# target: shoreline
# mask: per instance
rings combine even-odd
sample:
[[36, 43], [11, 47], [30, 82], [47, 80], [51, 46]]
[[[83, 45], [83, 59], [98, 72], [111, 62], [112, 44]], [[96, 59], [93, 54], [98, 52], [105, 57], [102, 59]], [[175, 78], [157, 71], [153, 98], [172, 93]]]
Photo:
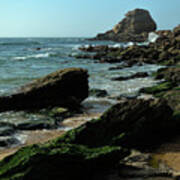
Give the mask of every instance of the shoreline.
[[15, 147], [6, 148], [0, 149], [0, 160], [2, 160], [6, 157], [12, 154], [13, 154], [21, 148], [29, 145], [38, 144], [42, 144], [56, 138], [61, 136], [62, 135], [68, 131], [65, 129], [72, 129], [76, 128], [90, 120], [94, 118], [98, 118], [100, 117], [102, 113], [84, 113], [82, 114], [76, 115], [65, 119], [59, 124], [60, 129], [48, 130], [47, 129], [41, 130], [23, 131], [22, 131], [21, 135], [26, 136], [25, 143], [21, 145], [18, 145]]

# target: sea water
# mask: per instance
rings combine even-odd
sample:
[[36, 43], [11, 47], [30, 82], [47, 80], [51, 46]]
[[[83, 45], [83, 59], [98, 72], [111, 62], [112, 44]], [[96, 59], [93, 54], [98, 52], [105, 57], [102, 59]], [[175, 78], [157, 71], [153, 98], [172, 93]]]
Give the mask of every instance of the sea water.
[[[114, 77], [123, 76], [127, 76], [137, 72], [147, 72], [151, 73], [159, 68], [157, 65], [134, 66], [131, 68], [126, 68], [121, 70], [109, 71], [108, 69], [115, 66], [121, 63], [112, 64], [95, 62], [91, 59], [77, 59], [73, 56], [83, 53], [79, 49], [79, 47], [89, 45], [107, 45], [116, 47], [127, 46], [128, 44], [110, 42], [106, 41], [89, 41], [84, 38], [0, 38], [0, 96], [8, 95], [14, 92], [21, 86], [37, 78], [42, 77], [48, 74], [57, 70], [72, 67], [79, 67], [87, 69], [89, 74], [89, 84], [90, 88], [106, 89], [110, 97], [126, 93], [126, 94], [131, 93], [138, 91], [142, 87], [150, 86], [156, 83], [151, 77], [145, 78], [136, 79], [125, 81], [112, 81], [111, 79]], [[104, 99], [100, 99], [92, 97], [90, 97], [84, 102], [94, 104], [96, 109], [102, 109], [99, 107], [106, 106], [105, 101], [112, 101], [108, 98]], [[10, 120], [19, 119], [23, 115], [10, 112], [6, 113], [0, 113], [0, 121], [6, 119], [6, 121]]]

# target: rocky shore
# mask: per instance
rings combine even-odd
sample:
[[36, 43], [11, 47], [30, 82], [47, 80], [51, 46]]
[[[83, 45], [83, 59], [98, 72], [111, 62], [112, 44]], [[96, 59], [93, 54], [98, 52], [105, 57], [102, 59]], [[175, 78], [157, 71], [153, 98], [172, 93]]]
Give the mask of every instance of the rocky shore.
[[[141, 65], [144, 63], [151, 64], [172, 65], [178, 65], [180, 59], [179, 55], [180, 51], [179, 52], [180, 44], [180, 26], [176, 26], [172, 31], [160, 31], [156, 33], [160, 35], [159, 36], [155, 43], [149, 43], [148, 45], [144, 45], [138, 46], [139, 45], [134, 45], [127, 47], [121, 47], [121, 48], [105, 46], [97, 46], [81, 47], [80, 50], [91, 53], [93, 52], [93, 54], [85, 54], [76, 56], [76, 58], [81, 58], [85, 59], [86, 58], [93, 59], [102, 63], [116, 63], [123, 62], [125, 67], [130, 67], [134, 65]], [[123, 68], [123, 64], [122, 67], [120, 68]]]
[[[116, 104], [109, 109], [98, 118], [93, 119], [84, 124], [84, 123], [78, 127], [67, 132], [60, 132], [64, 134], [59, 137], [57, 132], [57, 138], [44, 143], [24, 147], [19, 150], [13, 148], [12, 151], [18, 151], [7, 157], [0, 162], [0, 179], [48, 179], [60, 179], [69, 180], [73, 178], [93, 180], [99, 178], [104, 180], [109, 179], [127, 179], [131, 178], [150, 179], [156, 180], [165, 179], [171, 180], [177, 178], [175, 172], [162, 162], [158, 162], [158, 157], [153, 156], [159, 146], [165, 144], [178, 135], [179, 130], [178, 117], [174, 106], [169, 103], [169, 101], [164, 98], [147, 99], [147, 100], [135, 98], [136, 99], [125, 99]], [[173, 73], [166, 73], [173, 71], [172, 68], [167, 68], [158, 71], [154, 76], [157, 78], [165, 78], [168, 82], [172, 80], [172, 84], [178, 83]], [[62, 115], [56, 113], [56, 117]], [[163, 94], [167, 91], [163, 89]], [[95, 90], [91, 92], [99, 92]], [[173, 88], [177, 87], [174, 84]], [[11, 154], [11, 152], [5, 152]], [[156, 94], [151, 93], [156, 96]]]
[[[110, 68], [109, 71], [119, 70], [136, 65], [137, 66], [142, 66], [146, 63], [151, 64], [160, 64], [166, 66], [153, 73], [141, 72], [128, 76], [121, 76], [111, 79], [117, 82], [130, 80], [134, 78], [143, 78], [150, 76], [160, 82], [154, 86], [141, 88], [136, 96], [130, 98], [126, 97], [119, 97], [115, 104], [102, 114], [96, 114], [88, 119], [83, 108], [82, 102], [90, 95], [100, 98], [110, 96], [105, 90], [93, 89], [89, 89], [88, 80], [88, 74], [87, 70], [80, 68], [70, 68], [58, 71], [36, 80], [22, 87], [15, 93], [9, 96], [0, 97], [0, 111], [5, 112], [11, 110], [18, 112], [24, 110], [30, 113], [36, 113], [42, 118], [36, 121], [27, 121], [19, 123], [13, 123], [1, 122], [0, 127], [0, 147], [8, 147], [18, 141], [13, 135], [21, 132], [36, 137], [36, 142], [29, 138], [24, 147], [19, 146], [18, 148], [11, 147], [11, 151], [6, 150], [0, 162], [0, 179], [5, 180], [20, 180], [59, 179], [68, 180], [77, 179], [94, 180], [98, 179], [103, 180], [179, 180], [180, 167], [175, 164], [171, 163], [172, 159], [168, 154], [177, 158], [180, 152], [178, 148], [180, 143], [179, 137], [180, 121], [180, 69], [179, 65], [180, 61], [180, 26], [178, 26], [171, 31], [156, 31], [159, 37], [154, 43], [150, 43], [146, 45], [134, 45], [127, 47], [92, 46], [79, 48], [86, 53], [76, 58], [89, 58], [104, 63], [113, 63], [122, 62], [122, 64], [115, 67]], [[114, 28], [113, 33], [119, 34], [119, 41], [122, 41], [121, 35], [132, 33], [141, 35], [144, 31], [147, 33], [156, 30], [156, 25], [147, 11], [138, 9], [127, 14], [125, 19]], [[112, 37], [112, 30], [104, 35], [99, 35], [96, 39]], [[145, 17], [149, 19], [147, 24], [142, 31], [140, 24]], [[61, 127], [68, 127], [69, 122], [72, 129], [57, 131]], [[133, 27], [131, 23], [134, 17], [138, 23]], [[46, 129], [43, 135], [42, 129]], [[77, 113], [81, 114], [78, 118]], [[85, 116], [84, 120], [82, 114]]]

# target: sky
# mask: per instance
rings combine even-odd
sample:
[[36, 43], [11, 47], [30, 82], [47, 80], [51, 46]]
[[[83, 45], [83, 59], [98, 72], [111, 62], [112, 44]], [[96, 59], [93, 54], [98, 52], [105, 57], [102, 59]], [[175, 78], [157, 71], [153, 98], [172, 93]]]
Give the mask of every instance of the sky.
[[0, 0], [0, 37], [94, 37], [97, 33], [101, 33], [111, 29], [116, 24], [124, 18], [124, 16], [127, 12], [136, 8], [141, 8], [149, 10], [153, 18], [156, 22], [158, 26], [158, 29], [171, 29], [180, 23], [180, 0]]

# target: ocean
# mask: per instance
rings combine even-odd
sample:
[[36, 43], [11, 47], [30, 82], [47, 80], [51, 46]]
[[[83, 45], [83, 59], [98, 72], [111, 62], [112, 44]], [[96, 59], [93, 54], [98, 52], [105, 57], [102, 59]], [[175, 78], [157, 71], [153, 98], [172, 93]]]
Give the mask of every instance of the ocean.
[[27, 83], [36, 78], [41, 77], [57, 70], [66, 68], [71, 67], [81, 67], [87, 69], [89, 73], [89, 80], [90, 88], [106, 89], [110, 95], [117, 95], [125, 93], [130, 93], [136, 91], [140, 88], [146, 86], [151, 86], [155, 82], [150, 78], [138, 79], [120, 82], [112, 81], [111, 80], [112, 77], [125, 76], [130, 75], [136, 72], [148, 71], [149, 72], [156, 71], [159, 67], [155, 65], [146, 65], [139, 67], [135, 66], [131, 68], [127, 68], [122, 70], [112, 71], [107, 70], [119, 64], [97, 63], [90, 59], [77, 59], [73, 57], [78, 54], [83, 53], [77, 49], [81, 46], [92, 45], [101, 45], [122, 46], [128, 44], [119, 44], [111, 42], [103, 41], [88, 41], [83, 38], [0, 38], [0, 95], [5, 95], [10, 94], [21, 86]]

